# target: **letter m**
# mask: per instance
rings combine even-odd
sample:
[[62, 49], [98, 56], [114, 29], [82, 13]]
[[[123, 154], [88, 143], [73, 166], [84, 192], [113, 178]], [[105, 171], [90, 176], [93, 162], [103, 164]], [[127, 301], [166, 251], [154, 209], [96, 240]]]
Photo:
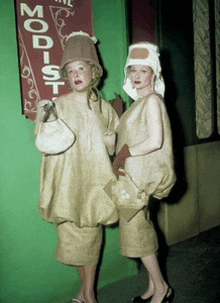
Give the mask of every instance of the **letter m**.
[[33, 11], [26, 5], [28, 4], [22, 3], [21, 2], [20, 7], [21, 14], [23, 17], [25, 12], [31, 17], [33, 17], [36, 13], [38, 17], [39, 18], [43, 18], [43, 6], [39, 5], [36, 6]]

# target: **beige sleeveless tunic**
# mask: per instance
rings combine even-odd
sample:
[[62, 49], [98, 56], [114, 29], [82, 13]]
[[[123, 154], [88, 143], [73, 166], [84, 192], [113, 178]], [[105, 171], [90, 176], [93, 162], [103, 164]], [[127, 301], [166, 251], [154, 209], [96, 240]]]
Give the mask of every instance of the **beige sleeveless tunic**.
[[[131, 176], [132, 180], [137, 187], [148, 196], [153, 195], [156, 199], [161, 199], [167, 197], [176, 180], [174, 170], [174, 166], [172, 148], [172, 141], [170, 124], [166, 109], [162, 97], [158, 94], [156, 94], [160, 104], [162, 114], [163, 130], [163, 143], [162, 148], [150, 154], [126, 158], [125, 171]], [[117, 152], [121, 149], [124, 144], [132, 146], [141, 142], [147, 139], [149, 135], [148, 130], [148, 122], [147, 103], [151, 95], [147, 96], [134, 102], [128, 110], [124, 113], [120, 119], [120, 123], [118, 133], [118, 137]]]
[[103, 189], [105, 186], [114, 176], [110, 159], [106, 147], [103, 142], [103, 133], [108, 129], [115, 131], [118, 125], [118, 117], [112, 106], [104, 100], [102, 100], [102, 114], [100, 111], [98, 102], [90, 102], [92, 110], [88, 108], [87, 104], [83, 104], [73, 98], [73, 94], [69, 94], [60, 97], [55, 101], [58, 113], [58, 117], [63, 119], [74, 132], [76, 136], [76, 140], [73, 146], [63, 153], [58, 155], [46, 155], [42, 157], [41, 173], [40, 182], [41, 180], [39, 208], [42, 217], [49, 222], [58, 223], [69, 221], [73, 222], [79, 227], [85, 226], [90, 227], [96, 226], [99, 224], [110, 224], [118, 220], [118, 214], [114, 204]]

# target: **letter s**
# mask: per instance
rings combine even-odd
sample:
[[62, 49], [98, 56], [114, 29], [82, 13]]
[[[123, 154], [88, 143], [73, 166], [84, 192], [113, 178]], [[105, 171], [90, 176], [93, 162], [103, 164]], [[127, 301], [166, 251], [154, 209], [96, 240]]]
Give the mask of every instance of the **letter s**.
[[[46, 65], [48, 66], [44, 66], [42, 69], [43, 74], [44, 74], [43, 78], [44, 80], [55, 81], [59, 79], [60, 79], [59, 71], [57, 70], [59, 70], [59, 66], [55, 65]], [[49, 76], [44, 76], [47, 75]]]

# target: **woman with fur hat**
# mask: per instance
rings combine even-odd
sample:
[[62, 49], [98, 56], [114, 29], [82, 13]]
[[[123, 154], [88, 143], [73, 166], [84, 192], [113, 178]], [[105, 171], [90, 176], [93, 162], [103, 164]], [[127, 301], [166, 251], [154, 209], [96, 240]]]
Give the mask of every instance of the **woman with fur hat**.
[[[115, 133], [119, 120], [117, 115], [110, 103], [100, 98], [97, 87], [103, 72], [96, 53], [94, 37], [90, 37], [87, 33], [81, 31], [71, 33], [67, 39], [60, 68], [60, 73], [63, 78], [68, 81], [72, 91], [58, 98], [54, 101], [58, 117], [62, 119], [75, 134], [75, 142], [64, 152], [53, 155], [47, 154], [42, 156], [40, 197], [39, 208], [42, 217], [46, 220], [55, 224], [58, 235], [58, 241], [54, 257], [63, 264], [76, 266], [81, 280], [81, 286], [73, 301], [80, 303], [97, 303], [94, 293], [94, 281], [102, 240], [102, 225], [110, 225], [118, 220], [118, 213], [114, 204], [103, 189], [114, 175], [109, 155], [114, 154], [115, 140]], [[44, 109], [50, 107], [52, 101], [44, 100], [38, 104], [37, 122], [41, 121], [44, 114]]]
[[156, 254], [158, 249], [158, 245], [156, 233], [152, 223], [149, 218], [147, 208], [150, 196], [160, 199], [167, 197], [171, 189], [175, 182], [175, 175], [173, 165], [172, 142], [170, 124], [163, 99], [165, 87], [161, 72], [158, 48], [156, 45], [146, 42], [141, 42], [133, 44], [129, 48], [129, 52], [125, 68], [125, 81], [123, 87], [125, 91], [135, 102], [126, 111], [120, 119], [118, 134], [117, 153], [113, 165], [113, 169], [120, 185], [118, 204], [119, 211], [120, 249], [121, 254], [133, 258], [140, 258], [149, 273], [149, 287], [147, 291], [140, 296], [133, 298], [131, 302], [149, 302], [154, 303], [171, 302], [173, 296], [173, 292], [164, 279], [160, 270]]

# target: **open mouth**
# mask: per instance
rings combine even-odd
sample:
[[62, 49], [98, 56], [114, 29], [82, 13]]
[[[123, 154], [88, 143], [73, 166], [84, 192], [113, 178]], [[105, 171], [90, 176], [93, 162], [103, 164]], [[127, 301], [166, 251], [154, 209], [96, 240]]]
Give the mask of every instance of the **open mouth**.
[[140, 84], [142, 82], [138, 81], [134, 81], [134, 84]]
[[74, 82], [76, 86], [77, 85], [78, 85], [82, 83], [82, 81], [78, 80]]

